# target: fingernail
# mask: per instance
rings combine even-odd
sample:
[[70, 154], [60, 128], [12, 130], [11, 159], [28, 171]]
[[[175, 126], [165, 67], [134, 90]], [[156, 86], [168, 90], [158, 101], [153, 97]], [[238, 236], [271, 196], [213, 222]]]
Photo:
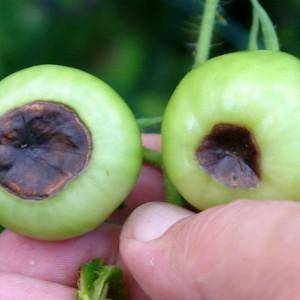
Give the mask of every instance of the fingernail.
[[170, 204], [158, 202], [151, 202], [143, 205], [137, 208], [131, 215], [127, 221], [124, 228], [123, 234], [125, 234], [125, 238], [138, 240], [139, 241], [149, 241], [160, 237], [174, 224], [180, 220], [189, 216], [193, 215], [193, 213], [187, 210]]

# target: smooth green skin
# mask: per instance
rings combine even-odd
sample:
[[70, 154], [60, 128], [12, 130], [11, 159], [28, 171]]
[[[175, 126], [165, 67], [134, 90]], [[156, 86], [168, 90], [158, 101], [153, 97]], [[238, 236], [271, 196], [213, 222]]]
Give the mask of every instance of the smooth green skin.
[[[187, 74], [177, 87], [166, 109], [162, 128], [163, 140], [163, 161], [168, 174], [175, 185], [188, 202], [197, 208], [202, 209], [219, 204], [226, 203], [239, 198], [268, 199], [287, 199], [300, 200], [300, 61], [295, 57], [285, 53], [263, 50], [232, 53], [214, 58]], [[260, 153], [261, 182], [257, 188], [251, 189], [235, 189], [227, 187], [219, 183], [204, 171], [196, 159], [195, 152], [204, 137], [209, 134], [214, 125], [220, 123], [234, 124], [248, 128], [253, 135], [258, 145]]]
[[72, 108], [90, 131], [93, 147], [91, 159], [85, 170], [55, 195], [45, 200], [24, 200], [13, 195], [4, 189], [0, 187], [0, 224], [21, 234], [36, 238], [48, 240], [57, 240], [69, 238], [80, 235], [93, 229], [105, 220], [121, 203], [129, 193], [136, 181], [141, 166], [142, 158], [140, 133], [135, 118], [123, 100], [107, 85], [97, 78], [82, 71], [66, 67], [53, 65], [41, 65], [22, 70], [6, 78], [0, 82], [0, 115], [14, 108], [36, 100], [50, 101], [64, 104]]

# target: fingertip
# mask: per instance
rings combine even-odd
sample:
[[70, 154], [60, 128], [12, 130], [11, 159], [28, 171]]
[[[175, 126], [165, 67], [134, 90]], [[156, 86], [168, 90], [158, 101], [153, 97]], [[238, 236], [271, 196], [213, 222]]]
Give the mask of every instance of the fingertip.
[[139, 241], [148, 241], [159, 238], [161, 236], [174, 224], [179, 221], [185, 218], [193, 215], [194, 213], [180, 207], [166, 203], [149, 202], [138, 207], [130, 216], [127, 220], [123, 227], [121, 235], [121, 239], [131, 239]]
[[174, 290], [170, 290], [170, 284], [166, 284], [166, 280], [173, 284], [172, 276], [167, 275], [168, 270], [165, 270], [166, 264], [166, 258], [168, 246], [164, 248], [165, 242], [160, 243], [161, 238], [175, 224], [189, 218], [193, 213], [185, 209], [166, 203], [156, 203], [154, 202], [145, 204], [136, 209], [126, 222], [122, 230], [120, 242], [120, 254], [127, 268], [138, 283], [151, 299], [174, 299]]

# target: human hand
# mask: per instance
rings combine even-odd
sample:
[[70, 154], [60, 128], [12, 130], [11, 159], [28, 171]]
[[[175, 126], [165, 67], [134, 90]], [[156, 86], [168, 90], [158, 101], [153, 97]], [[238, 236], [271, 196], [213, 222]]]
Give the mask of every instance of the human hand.
[[[75, 286], [79, 266], [88, 260], [97, 257], [104, 259], [106, 263], [113, 264], [118, 263], [124, 268], [131, 300], [186, 300], [207, 300], [240, 300], [297, 299], [300, 294], [298, 279], [300, 275], [300, 264], [297, 259], [300, 248], [300, 237], [298, 233], [300, 229], [300, 204], [287, 201], [251, 201], [247, 200], [234, 202], [230, 204], [209, 209], [198, 214], [164, 203], [149, 203], [142, 205], [133, 212], [123, 227], [119, 252], [118, 242], [121, 229], [121, 224], [105, 224], [98, 229], [84, 236], [75, 239], [59, 242], [45, 242], [28, 239], [7, 231], [0, 235], [0, 299], [11, 300], [53, 300], [68, 300], [75, 299]], [[111, 219], [116, 223], [120, 223], [134, 207], [151, 200], [162, 200], [163, 196], [161, 174], [151, 167], [145, 167], [137, 185], [127, 202], [127, 208], [113, 215]], [[157, 137], [151, 137], [147, 141], [148, 146], [157, 147]]]
[[[155, 200], [163, 200], [163, 182], [161, 174], [157, 169], [150, 166], [144, 166], [136, 186], [126, 201], [126, 206], [118, 210], [111, 216], [110, 220], [99, 228], [83, 236], [73, 239], [55, 242], [41, 241], [20, 236], [6, 229], [0, 236], [0, 300], [74, 300], [76, 293], [75, 287], [79, 272], [79, 267], [86, 262], [94, 258], [100, 258], [108, 264], [117, 264], [122, 265], [119, 253], [119, 238], [122, 225], [126, 217], [130, 214], [133, 209], [143, 203]], [[125, 269], [125, 275], [131, 298], [141, 300], [148, 299], [135, 282], [128, 272]], [[157, 135], [147, 135], [144, 140], [144, 144], [154, 149], [160, 148], [160, 137]]]
[[139, 284], [151, 299], [162, 300], [283, 300], [300, 299], [300, 287], [299, 283], [300, 271], [299, 253], [300, 249], [300, 207], [299, 203], [288, 201], [270, 201], [240, 200], [233, 203], [212, 208], [197, 214], [188, 211], [165, 203], [148, 203], [137, 208], [129, 218], [123, 228], [120, 247], [122, 256], [129, 270]]

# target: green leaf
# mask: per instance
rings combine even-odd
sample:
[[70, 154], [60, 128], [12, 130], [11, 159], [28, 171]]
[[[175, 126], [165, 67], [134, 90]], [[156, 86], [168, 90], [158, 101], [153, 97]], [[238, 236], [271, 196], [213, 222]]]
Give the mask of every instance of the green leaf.
[[96, 259], [84, 265], [80, 269], [80, 276], [78, 285], [77, 300], [105, 300], [109, 299], [114, 300], [127, 300], [128, 298], [127, 290], [126, 290], [121, 269], [118, 266], [104, 265], [102, 261], [98, 259]]

